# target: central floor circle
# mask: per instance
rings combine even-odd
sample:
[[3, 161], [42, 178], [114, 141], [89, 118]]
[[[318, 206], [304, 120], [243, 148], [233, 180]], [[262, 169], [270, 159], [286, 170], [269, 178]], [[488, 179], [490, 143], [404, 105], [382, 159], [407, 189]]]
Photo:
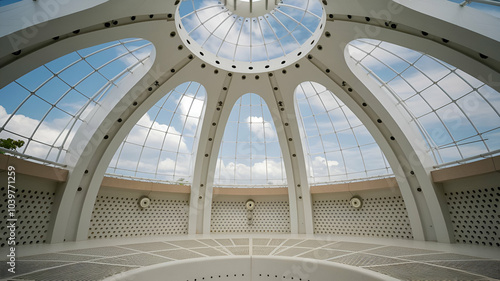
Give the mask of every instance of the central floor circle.
[[179, 5], [176, 16], [176, 21], [179, 33], [186, 46], [195, 54], [208, 63], [225, 70], [236, 72], [252, 73], [276, 70], [287, 66], [302, 58], [315, 46], [324, 28], [325, 16], [324, 9], [320, 0], [283, 0], [278, 2], [274, 0], [206, 0], [202, 1], [192, 0], [184, 0]]

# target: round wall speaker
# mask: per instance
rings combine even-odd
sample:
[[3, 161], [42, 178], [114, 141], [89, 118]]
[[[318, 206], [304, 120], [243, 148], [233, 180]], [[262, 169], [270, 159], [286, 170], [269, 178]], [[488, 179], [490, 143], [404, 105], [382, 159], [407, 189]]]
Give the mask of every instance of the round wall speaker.
[[139, 199], [138, 203], [141, 208], [145, 208], [149, 207], [151, 203], [151, 199], [149, 197], [145, 196], [144, 196], [140, 198]]
[[255, 201], [251, 199], [250, 199], [246, 201], [246, 208], [247, 210], [252, 211], [255, 207]]
[[358, 196], [353, 196], [350, 200], [350, 202], [351, 206], [357, 209], [361, 208], [363, 203], [362, 204], [362, 199]]

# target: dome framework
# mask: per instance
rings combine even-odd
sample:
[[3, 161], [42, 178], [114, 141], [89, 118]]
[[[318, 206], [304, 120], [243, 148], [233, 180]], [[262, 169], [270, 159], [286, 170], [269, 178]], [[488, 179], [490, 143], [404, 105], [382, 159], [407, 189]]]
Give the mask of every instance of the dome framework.
[[[127, 199], [125, 192], [106, 188], [118, 183], [141, 186], [135, 190], [161, 193], [154, 203], [169, 202], [174, 210], [185, 210], [186, 233], [210, 235], [215, 208], [238, 208], [234, 200], [255, 196], [270, 210], [288, 219], [290, 234], [314, 234], [321, 208], [332, 210], [358, 191], [377, 204], [385, 200], [402, 201], [401, 216], [407, 216], [412, 239], [425, 241], [474, 243], [462, 225], [454, 216], [461, 216], [453, 207], [458, 197], [487, 193], [491, 201], [469, 210], [479, 212], [498, 205], [498, 194], [490, 190], [497, 179], [495, 162], [498, 151], [498, 96], [500, 76], [500, 35], [496, 29], [499, 19], [467, 6], [463, 7], [453, 2], [375, 1], [337, 2], [323, 1], [324, 22], [317, 40], [298, 60], [267, 70], [264, 66], [242, 72], [210, 62], [188, 46], [178, 26], [178, 1], [120, 2], [121, 9], [116, 9], [117, 2], [112, 0], [81, 3], [61, 4], [56, 12], [48, 12], [40, 2], [21, 1], [1, 8], [2, 19], [12, 24], [0, 27], [0, 86], [6, 94], [11, 84], [25, 85], [21, 77], [34, 69], [45, 69], [63, 55], [105, 44], [120, 46], [135, 37], [150, 48], [145, 56], [134, 56], [134, 47], [122, 53], [133, 58], [119, 71], [103, 80], [104, 86], [114, 84], [101, 99], [86, 95], [87, 103], [97, 104], [81, 119], [73, 112], [65, 113], [72, 122], [81, 122], [68, 144], [42, 141], [50, 149], [63, 149], [65, 154], [54, 157], [49, 153], [35, 155], [28, 144], [19, 156], [61, 167], [68, 177], [59, 182], [46, 238], [48, 243], [86, 240], [98, 210], [97, 200], [113, 200], [113, 192]], [[259, 95], [257, 109], [267, 105], [269, 116], [265, 121], [255, 118], [264, 130], [274, 128], [286, 178], [286, 188], [228, 190], [218, 187], [214, 179], [220, 154], [224, 152], [225, 129], [231, 127], [233, 107], [249, 93]], [[129, 141], [137, 125], [149, 132], [158, 132], [166, 139], [171, 132], [181, 139], [187, 131], [189, 116], [197, 126], [190, 134], [192, 149], [183, 150], [192, 164], [176, 162], [178, 166], [189, 166], [189, 172], [172, 174], [172, 179], [144, 178], [136, 173], [141, 169], [157, 175], [141, 163], [142, 155], [135, 158], [132, 183], [110, 180], [105, 174], [109, 167], [113, 173], [119, 169], [119, 161], [113, 162], [116, 151], [129, 151], [122, 143]], [[350, 169], [347, 163], [341, 178], [335, 178], [327, 155], [338, 150], [326, 148], [337, 142], [343, 152], [340, 124], [330, 119], [331, 135], [338, 139], [315, 147], [312, 140], [326, 137], [321, 133], [325, 112], [337, 110], [343, 113], [348, 125], [344, 125], [354, 144], [351, 148], [360, 158], [343, 157], [344, 162], [363, 160], [366, 146], [377, 148], [376, 180], [371, 179], [367, 162], [355, 164], [357, 170]], [[182, 129], [170, 132], [159, 119], [143, 121], [153, 108], [162, 113], [163, 106], [156, 106], [175, 93], [170, 120], [184, 121]], [[315, 153], [324, 154], [328, 172], [325, 180], [316, 180], [317, 170], [311, 169]], [[23, 103], [12, 98], [12, 108], [3, 102], [4, 114], [13, 120]], [[192, 113], [180, 110], [183, 97], [203, 103]], [[3, 125], [2, 130], [36, 143], [36, 133], [20, 134], [16, 128]], [[321, 95], [320, 102], [328, 97], [331, 107], [315, 112], [311, 100]], [[27, 100], [43, 97], [41, 90], [26, 88]], [[61, 110], [62, 104], [55, 100], [47, 100], [47, 111]], [[159, 154], [171, 152], [179, 158], [180, 150], [167, 147], [155, 147]], [[443, 129], [428, 126], [424, 116], [434, 116]], [[463, 187], [478, 180], [486, 191], [476, 191]], [[255, 230], [246, 224], [238, 224], [234, 231], [249, 233]], [[321, 85], [310, 96], [301, 89], [305, 85]], [[425, 60], [444, 72], [438, 75], [425, 67]], [[137, 143], [145, 156], [149, 144], [146, 138]], [[450, 176], [441, 167], [455, 166], [458, 175]], [[180, 85], [198, 85], [192, 92], [177, 90]], [[50, 80], [61, 79], [58, 71], [48, 68]], [[479, 114], [463, 101], [474, 102], [483, 109]], [[462, 94], [447, 90], [463, 81]], [[440, 114], [444, 107], [453, 107], [453, 116]], [[317, 134], [307, 133], [313, 128], [306, 119], [316, 121]], [[370, 136], [371, 140], [359, 141], [358, 130]], [[34, 19], [31, 26], [23, 28], [22, 18]], [[497, 241], [486, 238], [483, 242], [497, 248]], [[408, 92], [401, 91], [395, 81], [406, 84]], [[468, 167], [485, 164], [474, 174]], [[99, 72], [100, 67], [91, 65], [91, 73]], [[423, 80], [419, 74], [429, 80], [428, 85], [419, 85]], [[43, 127], [43, 116], [37, 119], [39, 129]], [[289, 207], [277, 208], [271, 200]], [[87, 61], [87, 56], [80, 54], [78, 60]], [[69, 87], [78, 88], [76, 79]], [[411, 98], [420, 100], [412, 107]], [[115, 55], [114, 61], [120, 60], [121, 54]], [[189, 179], [180, 185], [179, 178]], [[36, 24], [41, 18], [44, 26]], [[202, 90], [205, 98], [197, 95]], [[447, 155], [446, 149], [455, 151]]]

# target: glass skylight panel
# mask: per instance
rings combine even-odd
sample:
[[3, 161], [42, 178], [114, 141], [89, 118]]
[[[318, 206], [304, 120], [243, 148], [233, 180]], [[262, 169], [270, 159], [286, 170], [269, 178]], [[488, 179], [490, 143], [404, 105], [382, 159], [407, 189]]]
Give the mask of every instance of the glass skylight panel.
[[298, 86], [295, 92], [296, 104], [300, 114], [298, 115], [302, 136], [310, 184], [315, 185], [366, 179], [370, 177], [383, 177], [393, 174], [381, 150], [359, 119], [330, 91], [318, 83], [312, 82], [304, 82]]
[[239, 99], [234, 106], [228, 119], [220, 147], [216, 167], [214, 178], [214, 186], [231, 187], [281, 187], [286, 185], [286, 175], [277, 134], [271, 115], [267, 106], [263, 99], [258, 94], [246, 94]]
[[115, 154], [107, 170], [109, 175], [119, 177], [129, 177], [162, 182], [167, 182], [177, 184], [187, 184], [191, 183], [200, 122], [205, 103], [206, 91], [201, 84], [194, 82], [185, 82], [169, 92], [144, 115], [132, 129]]
[[[95, 106], [99, 106], [102, 99], [117, 81], [119, 77], [123, 77], [129, 73], [133, 67], [142, 63], [148, 59], [153, 47], [150, 42], [142, 39], [133, 38], [110, 42], [80, 50], [63, 56], [35, 69], [14, 81], [0, 90], [0, 138], [8, 138], [24, 140], [26, 144], [18, 152], [31, 156], [55, 162], [62, 163], [66, 152], [76, 131], [87, 115]], [[138, 57], [131, 52], [141, 52], [142, 56]], [[137, 46], [132, 50], [128, 48], [134, 44]]]
[[215, 0], [198, 1], [194, 0], [185, 0], [180, 3], [179, 12], [182, 24], [191, 38], [195, 40], [202, 48], [220, 57], [235, 61], [253, 62], [270, 60], [287, 54], [298, 48], [302, 44], [315, 32], [321, 20], [323, 10], [318, 0], [282, 0], [275, 9], [263, 16], [243, 17], [235, 14], [225, 7], [221, 1]]
[[[382, 85], [397, 101], [402, 110], [408, 112], [428, 144], [436, 163], [440, 164], [459, 160], [498, 150], [500, 146], [500, 94], [480, 81], [457, 68], [430, 56], [422, 53], [389, 43], [373, 40], [360, 39], [351, 42], [348, 48], [352, 59], [361, 65], [365, 70], [383, 83]], [[380, 69], [375, 62], [388, 66]]]
[[21, 2], [23, 0], [0, 0], [0, 7], [6, 6], [17, 2]]
[[470, 7], [471, 8], [476, 9], [496, 17], [500, 17], [500, 1], [498, 0], [484, 0], [480, 1], [470, 0], [450, 0], [448, 1], [454, 2], [461, 5], [463, 9], [464, 8]]

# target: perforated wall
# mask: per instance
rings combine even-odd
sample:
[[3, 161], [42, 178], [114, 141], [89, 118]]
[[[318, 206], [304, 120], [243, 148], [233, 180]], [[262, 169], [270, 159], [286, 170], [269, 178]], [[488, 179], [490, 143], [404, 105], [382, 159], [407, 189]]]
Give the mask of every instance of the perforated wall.
[[446, 185], [444, 194], [446, 198], [451, 221], [453, 226], [454, 236], [456, 242], [461, 243], [500, 247], [500, 201], [500, 186], [491, 183], [495, 181], [489, 181], [489, 183], [484, 183], [478, 179], [476, 181], [454, 182], [456, 184]]
[[413, 239], [410, 223], [404, 202], [400, 194], [392, 193], [387, 193], [386, 196], [375, 196], [375, 194], [356, 194], [361, 196], [363, 200], [363, 204], [361, 209], [356, 209], [350, 205], [349, 199], [353, 195], [342, 193], [337, 194], [313, 196], [313, 213], [314, 233], [321, 234], [355, 235], [394, 238]]
[[255, 208], [253, 211], [253, 223], [249, 225], [247, 218], [247, 212], [245, 205], [246, 200], [232, 200], [220, 198], [212, 202], [211, 227], [211, 233], [259, 232], [272, 233], [290, 233], [290, 216], [288, 199], [283, 198], [271, 201], [264, 201], [255, 199]]
[[141, 196], [146, 195], [141, 192], [125, 192], [117, 190], [110, 192], [110, 190], [101, 188], [96, 200], [92, 214], [88, 236], [89, 239], [146, 236], [151, 235], [176, 235], [187, 234], [188, 226], [189, 200], [184, 196], [180, 196], [157, 192], [148, 195], [151, 199], [151, 203], [149, 207], [143, 209], [139, 206], [138, 201]]
[[[17, 188], [10, 190], [15, 190], [15, 206], [9, 206], [8, 197], [8, 193], [6, 172], [3, 172], [1, 179], [3, 184], [0, 188], [2, 199], [0, 203], [0, 210], [2, 219], [2, 223], [0, 227], [0, 233], [2, 233], [2, 240], [0, 243], [0, 247], [9, 247], [7, 239], [10, 235], [10, 230], [6, 227], [8, 226], [7, 219], [18, 219], [14, 221], [15, 225], [15, 240], [16, 245], [25, 245], [45, 243], [51, 217], [52, 210], [56, 189], [56, 183], [39, 179], [35, 179], [29, 176], [18, 174], [16, 176], [16, 183], [12, 184]], [[13, 217], [10, 217], [10, 209], [14, 209]]]

